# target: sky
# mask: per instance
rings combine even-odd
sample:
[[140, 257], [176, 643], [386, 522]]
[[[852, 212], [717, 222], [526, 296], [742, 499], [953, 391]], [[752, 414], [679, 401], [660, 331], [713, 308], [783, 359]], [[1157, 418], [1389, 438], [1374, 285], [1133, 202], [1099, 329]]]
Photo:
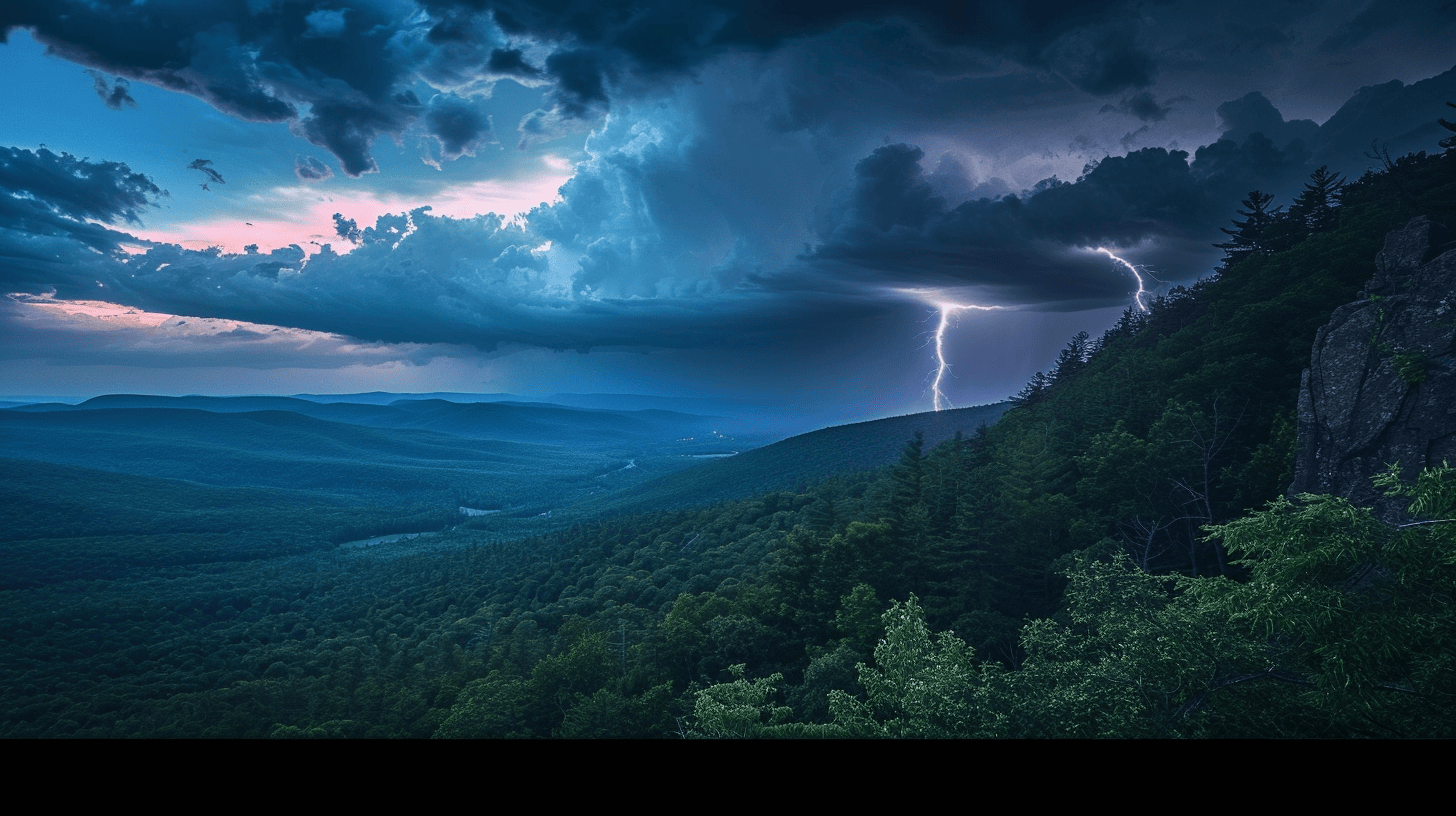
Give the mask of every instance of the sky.
[[11, 395], [417, 392], [626, 393], [729, 399], [839, 422], [932, 410], [941, 357], [940, 405], [980, 405], [1013, 395], [1080, 330], [1097, 336], [1137, 303], [1135, 264], [1152, 296], [1213, 273], [1224, 226], [1254, 188], [1289, 199], [1318, 165], [1355, 177], [1371, 165], [1370, 146], [1436, 150], [1445, 100], [1456, 101], [1456, 3], [1275, 0], [1218, 2], [832, 2], [548, 0], [33, 0], [0, 8], [0, 380]]

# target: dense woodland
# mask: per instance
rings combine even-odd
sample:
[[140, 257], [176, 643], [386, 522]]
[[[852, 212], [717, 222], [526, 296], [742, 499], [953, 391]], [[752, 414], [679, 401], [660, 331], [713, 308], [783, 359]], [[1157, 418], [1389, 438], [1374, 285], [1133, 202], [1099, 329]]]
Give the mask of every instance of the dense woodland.
[[[1213, 276], [1128, 313], [1099, 339], [1079, 334], [995, 424], [934, 446], [909, 438], [893, 467], [709, 506], [586, 519], [542, 536], [503, 541], [483, 522], [396, 544], [341, 549], [341, 505], [104, 473], [84, 467], [5, 459], [0, 557], [8, 581], [0, 597], [0, 736], [455, 737], [1450, 737], [1456, 729], [1456, 524], [1388, 525], [1334, 497], [1282, 498], [1292, 476], [1295, 395], [1315, 331], [1369, 279], [1385, 234], [1418, 214], [1456, 225], [1456, 151], [1388, 160], [1385, 169], [1349, 182], [1319, 171], [1293, 202], [1250, 193], [1223, 246], [1227, 258]], [[1456, 471], [1441, 467], [1408, 484], [1384, 476], [1381, 487], [1408, 497], [1417, 519], [1456, 518]], [[91, 496], [86, 515], [70, 515], [59, 496]]]

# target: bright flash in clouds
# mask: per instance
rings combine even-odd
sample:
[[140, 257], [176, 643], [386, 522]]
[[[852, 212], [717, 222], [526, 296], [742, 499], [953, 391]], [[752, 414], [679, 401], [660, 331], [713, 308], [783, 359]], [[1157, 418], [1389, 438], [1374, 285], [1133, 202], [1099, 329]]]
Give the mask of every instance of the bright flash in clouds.
[[1144, 301], [1144, 297], [1149, 294], [1145, 287], [1143, 275], [1144, 270], [1120, 257], [1106, 248], [1099, 247], [1094, 250], [1105, 255], [1128, 270], [1133, 276], [1137, 282], [1138, 287], [1135, 297], [1135, 303], [1140, 312], [1148, 312], [1149, 308]]

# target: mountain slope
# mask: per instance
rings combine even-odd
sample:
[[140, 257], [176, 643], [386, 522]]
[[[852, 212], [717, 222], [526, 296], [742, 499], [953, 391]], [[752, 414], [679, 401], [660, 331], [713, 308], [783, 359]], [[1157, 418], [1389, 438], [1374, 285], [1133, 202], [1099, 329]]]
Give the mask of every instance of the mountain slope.
[[908, 415], [827, 428], [794, 437], [728, 458], [718, 459], [655, 480], [630, 490], [581, 507], [592, 512], [633, 512], [704, 504], [769, 492], [801, 488], [839, 474], [868, 470], [897, 462], [905, 444], [920, 432], [927, 450], [959, 433], [971, 437], [981, 425], [992, 425], [1012, 406], [1008, 401], [990, 405]]

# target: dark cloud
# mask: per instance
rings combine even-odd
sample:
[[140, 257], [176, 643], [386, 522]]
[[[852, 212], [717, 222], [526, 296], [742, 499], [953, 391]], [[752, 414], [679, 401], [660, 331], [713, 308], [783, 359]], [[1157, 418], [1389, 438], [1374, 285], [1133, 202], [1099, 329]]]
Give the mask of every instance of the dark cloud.
[[608, 101], [604, 78], [604, 66], [600, 54], [587, 50], [573, 50], [554, 53], [546, 60], [546, 71], [558, 83], [555, 95], [556, 107], [567, 116], [577, 118], [585, 116], [591, 111], [605, 108]]
[[[188, 165], [187, 169], [196, 170], [204, 174], [210, 183], [222, 184], [226, 183], [221, 173], [214, 168], [212, 160], [206, 159], [196, 159]], [[208, 189], [208, 183], [204, 182], [202, 185], [204, 189]]]
[[543, 72], [526, 62], [523, 52], [519, 49], [493, 49], [486, 66], [494, 73], [507, 76], [534, 78], [541, 76]]
[[478, 148], [486, 144], [496, 142], [489, 118], [467, 100], [442, 95], [431, 102], [425, 117], [426, 130], [439, 142], [441, 155], [446, 159], [454, 160], [466, 155], [474, 156]]
[[1310, 152], [1302, 140], [1295, 140], [1282, 150], [1261, 133], [1252, 133], [1241, 145], [1229, 139], [1222, 139], [1214, 144], [1201, 147], [1195, 152], [1195, 168], [1203, 184], [1225, 196], [1235, 196], [1237, 192], [1258, 189], [1278, 193], [1290, 189], [1307, 174]]
[[295, 123], [294, 130], [314, 144], [324, 147], [337, 157], [345, 174], [354, 177], [378, 171], [378, 166], [372, 155], [371, 146], [377, 136], [384, 133], [399, 134], [415, 116], [418, 105], [402, 104], [400, 99], [394, 99], [390, 105], [328, 101], [321, 101], [312, 107], [309, 114]]
[[1394, 157], [1421, 150], [1434, 151], [1447, 133], [1435, 121], [1448, 110], [1444, 103], [1456, 100], [1456, 67], [1437, 76], [1407, 85], [1397, 80], [1361, 88], [1322, 125], [1314, 145], [1313, 164], [1327, 164], [1344, 172], [1355, 172], [1378, 162], [1370, 156], [1376, 148], [1387, 149]]
[[1124, 98], [1117, 104], [1106, 104], [1100, 109], [1101, 113], [1117, 112], [1134, 116], [1145, 122], [1156, 122], [1165, 120], [1171, 109], [1171, 100], [1164, 103], [1159, 103], [1150, 91], [1140, 91]]
[[291, 122], [296, 133], [336, 154], [347, 174], [357, 175], [377, 169], [368, 147], [378, 135], [398, 135], [419, 111], [399, 103], [394, 94], [414, 80], [410, 57], [393, 40], [404, 21], [391, 6], [362, 3], [345, 10], [316, 9], [298, 2], [254, 7], [251, 3], [156, 0], [144, 4], [92, 3], [75, 0], [41, 0], [23, 4], [8, 4], [0, 16], [0, 30], [26, 26], [52, 53], [106, 73], [197, 96], [227, 114], [254, 121]]
[[[254, 121], [288, 122], [294, 133], [333, 153], [349, 177], [378, 171], [370, 147], [379, 136], [398, 136], [426, 111], [409, 90], [419, 79], [456, 96], [483, 96], [500, 77], [551, 87], [549, 104], [526, 118], [520, 127], [525, 142], [573, 130], [573, 121], [601, 116], [625, 78], [669, 79], [692, 73], [727, 51], [771, 51], [791, 40], [820, 35], [850, 24], [867, 24], [933, 42], [942, 55], [922, 70], [954, 72], [983, 55], [1054, 71], [1087, 92], [1104, 94], [1147, 85], [1154, 71], [1153, 57], [1138, 46], [1136, 2], [1118, 0], [1010, 3], [994, 0], [949, 5], [937, 0], [901, 0], [897, 2], [771, 3], [760, 0], [709, 0], [700, 4], [667, 0], [417, 0], [422, 15], [408, 3], [362, 2], [338, 8], [302, 2], [259, 3], [222, 0], [152, 0], [146, 3], [95, 3], [84, 0], [36, 0], [0, 10], [0, 32], [24, 26], [54, 54], [119, 78], [100, 90], [109, 105], [127, 104], [126, 81], [141, 81], [198, 97], [227, 114]], [[516, 39], [548, 52], [542, 68], [531, 66]], [[466, 142], [448, 137], [441, 141], [465, 150]]]
[[344, 218], [341, 213], [335, 213], [332, 217], [335, 224], [335, 231], [338, 236], [352, 243], [357, 244], [362, 239], [362, 233], [358, 227], [356, 220]]
[[166, 195], [151, 179], [118, 162], [95, 162], [65, 154], [0, 147], [0, 260], [0, 289], [9, 292], [45, 292], [57, 281], [69, 282], [94, 297], [102, 286], [98, 281], [116, 267], [123, 243], [144, 246], [150, 243], [104, 226], [119, 223], [139, 224], [141, 213]]
[[978, 181], [971, 170], [957, 157], [947, 152], [941, 156], [933, 173], [925, 177], [937, 195], [950, 202], [959, 202], [983, 198], [998, 198], [1012, 192], [1011, 188], [1003, 179], [992, 177], [983, 181]]
[[307, 181], [325, 180], [331, 178], [333, 174], [332, 170], [322, 161], [314, 157], [300, 155], [295, 158], [294, 170], [297, 177], [302, 180]]
[[1311, 120], [1300, 120], [1286, 121], [1272, 103], [1261, 93], [1254, 91], [1236, 100], [1220, 104], [1216, 111], [1225, 129], [1222, 138], [1236, 142], [1242, 142], [1253, 134], [1262, 134], [1277, 146], [1283, 148], [1298, 139], [1309, 145], [1313, 142], [1320, 126]]
[[[139, 225], [141, 212], [158, 204], [157, 200], [166, 195], [149, 177], [120, 162], [100, 162], [77, 158], [67, 153], [56, 154], [44, 148], [34, 152], [16, 147], [0, 147], [0, 195], [13, 205], [38, 212], [45, 212], [76, 222], [95, 220], [110, 224], [121, 222]], [[12, 222], [0, 222], [0, 226], [13, 228]]]
[[823, 243], [829, 245], [845, 245], [861, 243], [868, 236], [884, 235], [894, 231], [921, 231], [929, 220], [944, 213], [947, 202], [936, 194], [924, 175], [920, 163], [924, 156], [920, 148], [903, 144], [881, 147], [857, 164], [854, 170], [855, 182], [842, 193], [839, 201], [819, 219], [818, 230]]
[[129, 92], [130, 85], [125, 79], [118, 77], [109, 77], [98, 71], [88, 69], [86, 73], [92, 77], [94, 90], [108, 108], [119, 110], [125, 107], [137, 107], [137, 102], [131, 96]]
[[1002, 304], [1036, 305], [1042, 308], [1087, 308], [1125, 301], [1129, 280], [1087, 249], [1103, 245], [1129, 245], [1149, 236], [1180, 233], [1190, 221], [1206, 212], [1205, 196], [1189, 170], [1187, 154], [1157, 149], [1106, 159], [1073, 184], [1050, 178], [1025, 195], [967, 201], [950, 210], [933, 192], [918, 167], [922, 152], [905, 144], [882, 147], [856, 167], [855, 179], [842, 205], [820, 229], [822, 241], [803, 261], [824, 276], [899, 289], [972, 288]]
[[1002, 247], [1022, 241], [1051, 241], [1071, 246], [1128, 245], [1154, 234], [1178, 231], [1206, 216], [1206, 194], [1189, 166], [1187, 153], [1152, 147], [1120, 157], [1107, 157], [1074, 183], [1049, 178], [1021, 196], [967, 201], [950, 210], [941, 199], [933, 196], [919, 169], [920, 150], [903, 144], [881, 148], [858, 166], [849, 201], [874, 202], [872, 207], [856, 204], [841, 209], [828, 229], [820, 227], [822, 242], [815, 255], [849, 258], [867, 251], [890, 251], [902, 236], [953, 246]]
[[1343, 22], [1334, 34], [1320, 44], [1319, 50], [1327, 54], [1344, 52], [1359, 45], [1378, 32], [1394, 27], [1402, 18], [1403, 4], [1384, 2], [1375, 0], [1358, 13]]
[[1117, 26], [1098, 31], [1094, 29], [1067, 35], [1047, 49], [1042, 56], [1047, 64], [1081, 90], [1097, 95], [1106, 95], [1134, 88], [1143, 88], [1152, 84], [1156, 66], [1154, 59], [1137, 44], [1135, 30], [1127, 26]]
[[1307, 172], [1309, 152], [1299, 141], [1282, 151], [1259, 133], [1240, 144], [1225, 140], [1199, 149], [1192, 162], [1187, 152], [1152, 147], [1101, 160], [1072, 183], [1050, 178], [1019, 196], [971, 199], [952, 208], [938, 196], [921, 169], [922, 151], [907, 145], [883, 146], [856, 167], [854, 181], [817, 223], [820, 243], [801, 258], [808, 267], [788, 277], [804, 287], [803, 276], [818, 276], [822, 287], [850, 281], [856, 288], [871, 285], [894, 289], [957, 288], [989, 293], [998, 303], [1059, 309], [1086, 309], [1125, 301], [1131, 280], [1103, 257], [1086, 251], [1098, 247], [1130, 247], [1155, 242], [1183, 260], [1191, 247], [1211, 245], [1240, 195], [1252, 188], [1283, 189], [1296, 185]]
[[913, 24], [943, 44], [991, 50], [1030, 58], [1040, 54], [1069, 32], [1082, 27], [1136, 19], [1136, 4], [1119, 0], [1095, 0], [1048, 2], [989, 0], [949, 3], [932, 0], [848, 0], [844, 2], [769, 2], [765, 0], [712, 0], [687, 4], [672, 0], [571, 0], [547, 3], [530, 0], [422, 0], [421, 4], [438, 15], [464, 14], [489, 8], [496, 22], [509, 34], [558, 43], [570, 42], [615, 54], [635, 71], [649, 74], [686, 72], [728, 49], [771, 50], [792, 39], [821, 34], [852, 22], [876, 23], [899, 19]]
[[1236, 22], [1227, 22], [1225, 27], [1233, 43], [1230, 48], [1232, 53], [1260, 52], [1290, 45], [1293, 41], [1289, 34], [1276, 26], [1254, 26]]

